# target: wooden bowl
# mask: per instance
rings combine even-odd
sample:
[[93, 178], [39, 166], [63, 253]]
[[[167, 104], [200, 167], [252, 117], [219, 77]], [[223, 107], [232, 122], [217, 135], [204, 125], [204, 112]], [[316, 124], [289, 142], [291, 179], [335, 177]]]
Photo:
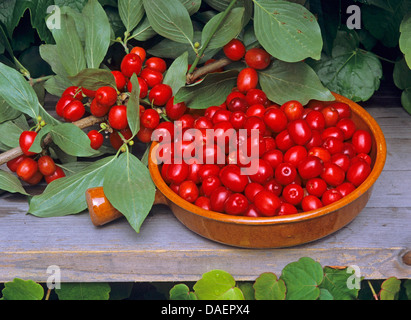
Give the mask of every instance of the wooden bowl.
[[[148, 166], [153, 180], [158, 190], [164, 197], [166, 202], [174, 214], [181, 223], [194, 232], [211, 240], [233, 246], [248, 248], [276, 248], [293, 246], [313, 241], [319, 239], [337, 231], [352, 221], [363, 209], [371, 196], [372, 188], [382, 171], [386, 160], [386, 144], [384, 136], [378, 124], [362, 107], [350, 100], [335, 93], [336, 101], [343, 102], [349, 105], [352, 111], [352, 118], [358, 128], [369, 131], [373, 138], [372, 149], [370, 155], [372, 159], [372, 171], [366, 180], [354, 191], [340, 200], [316, 210], [290, 215], [258, 218], [241, 216], [235, 216], [206, 210], [184, 200], [169, 188], [162, 178], [158, 166], [150, 157]], [[150, 152], [159, 144], [153, 143]]]

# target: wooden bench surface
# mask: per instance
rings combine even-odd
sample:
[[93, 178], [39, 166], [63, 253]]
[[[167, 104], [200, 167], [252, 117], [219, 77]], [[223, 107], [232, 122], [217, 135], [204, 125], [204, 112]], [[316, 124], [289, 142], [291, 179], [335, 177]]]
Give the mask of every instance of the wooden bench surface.
[[28, 206], [26, 197], [7, 193], [0, 196], [0, 282], [10, 281], [15, 277], [45, 282], [50, 275], [47, 271], [48, 267], [54, 265], [60, 268], [62, 282], [183, 281], [198, 281], [202, 274], [213, 269], [221, 269], [231, 273], [236, 280], [255, 280], [262, 272], [273, 272], [279, 277], [284, 266], [303, 257], [311, 257], [324, 266], [358, 266], [362, 276], [367, 279], [383, 279], [392, 276], [400, 278], [411, 278], [411, 266], [404, 263], [404, 255], [411, 250], [411, 117], [402, 109], [397, 91], [394, 95], [381, 91], [363, 105], [380, 125], [386, 137], [388, 152], [385, 168], [374, 187], [372, 196], [366, 207], [353, 222], [337, 232], [315, 242], [285, 249], [244, 249], [231, 247], [211, 241], [195, 234], [182, 225], [166, 206], [158, 205], [153, 208], [138, 235], [123, 218], [102, 227], [93, 226], [87, 212], [69, 216], [52, 218], [37, 218], [27, 213]]

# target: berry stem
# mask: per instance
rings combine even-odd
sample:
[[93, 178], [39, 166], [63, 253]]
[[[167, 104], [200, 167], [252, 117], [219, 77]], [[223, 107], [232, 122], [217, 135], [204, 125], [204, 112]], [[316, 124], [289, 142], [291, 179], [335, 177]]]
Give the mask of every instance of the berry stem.
[[199, 61], [202, 57], [204, 53], [204, 52], [215, 33], [218, 29], [225, 18], [231, 10], [236, 2], [236, 0], [231, 0], [230, 4], [228, 6], [223, 13], [220, 20], [214, 27], [211, 31], [210, 35], [202, 45], [202, 46], [198, 53], [196, 58], [190, 68], [188, 72], [190, 75], [194, 71]]

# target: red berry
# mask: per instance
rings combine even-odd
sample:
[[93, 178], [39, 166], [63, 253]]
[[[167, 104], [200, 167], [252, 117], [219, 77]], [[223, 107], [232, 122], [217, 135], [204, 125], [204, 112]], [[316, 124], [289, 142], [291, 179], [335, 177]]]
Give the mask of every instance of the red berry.
[[31, 179], [38, 171], [38, 165], [36, 161], [31, 158], [25, 158], [18, 166], [16, 172], [19, 178], [20, 177], [23, 181], [27, 181]]
[[152, 88], [149, 93], [149, 100], [156, 106], [162, 106], [166, 104], [170, 99], [172, 96], [172, 90], [170, 86], [166, 84], [158, 84], [153, 87]]
[[244, 45], [240, 40], [236, 39], [233, 39], [223, 47], [223, 51], [227, 58], [233, 61], [237, 61], [244, 57], [245, 53], [246, 53], [246, 49]]
[[53, 174], [48, 176], [44, 176], [46, 183], [49, 184], [53, 181], [64, 177], [66, 176], [62, 168], [58, 166], [57, 165], [56, 170]]
[[157, 57], [150, 57], [150, 58], [146, 60], [145, 64], [146, 68], [157, 71], [163, 73], [166, 71], [167, 67], [165, 60], [162, 59]]
[[247, 92], [248, 90], [256, 88], [256, 87], [258, 83], [258, 75], [256, 70], [252, 68], [245, 68], [240, 71], [237, 78], [237, 86], [240, 92]]
[[131, 78], [131, 76], [135, 73], [137, 76], [140, 72], [142, 67], [142, 63], [141, 59], [137, 54], [133, 53], [128, 53], [130, 54], [126, 54], [122, 60], [120, 67], [122, 74], [126, 77]]
[[20, 136], [19, 139], [19, 145], [24, 155], [28, 156], [32, 156], [36, 154], [37, 153], [31, 152], [29, 150], [33, 143], [37, 135], [37, 132], [33, 131], [23, 131]]
[[110, 110], [108, 114], [108, 120], [111, 127], [115, 129], [120, 130], [124, 129], [128, 126], [127, 113], [127, 107], [124, 105], [116, 105], [118, 106], [113, 106]]
[[141, 119], [140, 120], [142, 125], [147, 128], [151, 129], [155, 129], [158, 125], [160, 122], [160, 117], [157, 111], [153, 109], [146, 109], [142, 115]]
[[109, 86], [104, 86], [99, 88], [96, 92], [95, 98], [96, 100], [100, 105], [108, 107], [109, 106], [113, 106], [116, 102], [118, 97], [116, 89], [113, 88]]
[[63, 117], [63, 113], [64, 109], [68, 104], [74, 100], [74, 98], [70, 95], [63, 95], [58, 101], [56, 105], [56, 112], [58, 116]]
[[88, 136], [90, 140], [90, 144], [91, 148], [95, 149], [95, 150], [99, 149], [102, 145], [104, 141], [104, 136], [99, 131], [95, 130], [92, 130], [88, 132], [87, 136]]
[[270, 63], [270, 58], [271, 58], [270, 54], [263, 49], [261, 48], [252, 48], [247, 51], [245, 55], [245, 61], [248, 66], [255, 69], [263, 69], [267, 68]]
[[113, 71], [111, 71], [115, 79], [115, 81], [117, 88], [120, 92], [124, 91], [126, 84], [126, 80], [125, 76], [119, 71], [115, 70]]
[[41, 156], [38, 160], [38, 168], [40, 172], [44, 175], [50, 175], [54, 173], [56, 169], [57, 165], [56, 167], [54, 160], [49, 156], [45, 155], [43, 156]]
[[85, 113], [85, 108], [82, 102], [77, 100], [74, 100], [71, 102], [64, 108], [63, 113], [63, 118], [68, 122], [74, 122], [81, 119]]

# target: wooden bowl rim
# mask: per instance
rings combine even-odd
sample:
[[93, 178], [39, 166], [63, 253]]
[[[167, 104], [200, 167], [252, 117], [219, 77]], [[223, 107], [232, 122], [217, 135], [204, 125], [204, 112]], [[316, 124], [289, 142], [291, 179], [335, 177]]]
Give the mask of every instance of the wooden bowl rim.
[[150, 154], [148, 158], [148, 167], [154, 183], [159, 191], [168, 199], [180, 207], [196, 215], [225, 223], [252, 225], [258, 226], [265, 225], [294, 223], [317, 218], [335, 211], [347, 205], [363, 195], [372, 187], [380, 175], [384, 167], [386, 159], [386, 143], [384, 135], [380, 127], [376, 121], [366, 110], [356, 103], [349, 99], [333, 92], [337, 102], [342, 102], [348, 104], [353, 112], [360, 116], [367, 125], [375, 139], [376, 145], [376, 157], [373, 169], [368, 177], [360, 186], [340, 200], [319, 209], [308, 211], [290, 215], [267, 217], [257, 217], [235, 216], [203, 209], [181, 198], [172, 190], [169, 187], [162, 178], [157, 164], [152, 161], [151, 156], [152, 151], [159, 143], [153, 142], [150, 148]]

